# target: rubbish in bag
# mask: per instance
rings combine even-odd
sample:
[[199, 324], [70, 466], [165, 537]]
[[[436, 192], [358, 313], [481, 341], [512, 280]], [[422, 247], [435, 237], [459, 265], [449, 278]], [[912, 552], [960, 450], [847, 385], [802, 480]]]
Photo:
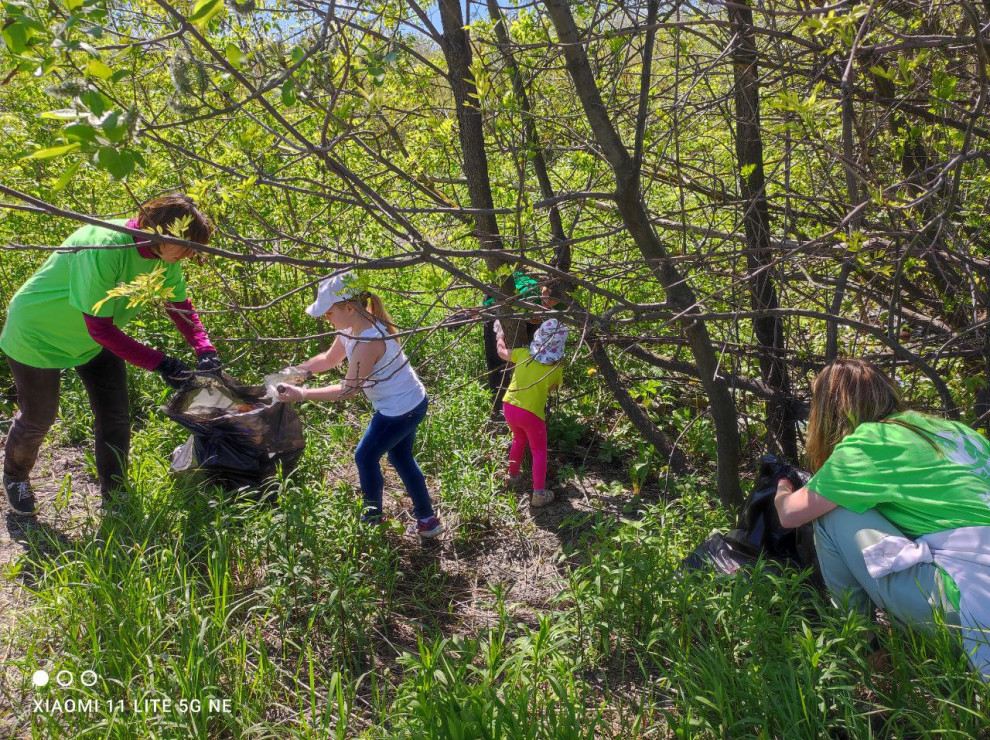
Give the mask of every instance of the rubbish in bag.
[[781, 525], [774, 504], [778, 479], [788, 477], [794, 485], [799, 487], [805, 485], [810, 478], [810, 474], [793, 466], [785, 460], [769, 454], [763, 456], [759, 475], [741, 513], [738, 527], [726, 533], [714, 532], [683, 561], [680, 569], [684, 572], [710, 570], [730, 574], [736, 573], [740, 568], [754, 564], [761, 556], [772, 564], [791, 564], [801, 568], [813, 568], [812, 582], [820, 588], [824, 587], [815, 553], [813, 523], [808, 523], [796, 528], [786, 528]]
[[751, 565], [756, 562], [760, 553], [718, 532], [713, 532], [706, 540], [684, 559], [681, 569], [686, 572], [713, 570], [727, 574], [734, 574], [743, 566]]
[[277, 372], [269, 374], [264, 377], [264, 383], [267, 395], [274, 400], [277, 396], [277, 394], [282, 392], [282, 386], [287, 384], [294, 385], [299, 385], [308, 379], [305, 373], [297, 368], [293, 367], [289, 367]]
[[231, 490], [244, 488], [259, 489], [266, 495], [271, 494], [270, 483], [279, 469], [286, 473], [294, 469], [305, 448], [301, 422], [294, 408], [289, 404], [278, 402], [267, 396], [265, 386], [244, 386], [225, 372], [208, 375], [198, 375], [184, 388], [174, 394], [161, 409], [166, 416], [192, 432], [190, 439], [174, 451], [172, 469], [177, 472], [202, 472], [210, 482]]

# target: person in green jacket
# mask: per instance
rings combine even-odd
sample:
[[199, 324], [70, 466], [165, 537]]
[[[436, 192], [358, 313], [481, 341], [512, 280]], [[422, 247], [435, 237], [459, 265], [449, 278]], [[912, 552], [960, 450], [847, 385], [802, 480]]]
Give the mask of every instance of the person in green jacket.
[[966, 425], [908, 410], [895, 384], [879, 368], [861, 359], [841, 359], [825, 367], [814, 381], [807, 435], [807, 458], [813, 477], [799, 489], [786, 477], [779, 480], [774, 504], [784, 527], [796, 527], [813, 520], [817, 553], [824, 579], [836, 602], [869, 616], [876, 605], [899, 622], [931, 631], [939, 611], [946, 625], [958, 631], [972, 665], [990, 682], [990, 441]]
[[[130, 424], [125, 362], [159, 373], [167, 384], [178, 389], [193, 374], [187, 363], [142, 344], [125, 334], [121, 329], [139, 314], [144, 305], [130, 305], [127, 297], [107, 298], [110, 290], [160, 268], [164, 273], [164, 289], [171, 292], [166, 311], [197, 355], [196, 370], [215, 373], [222, 365], [187, 295], [180, 263], [196, 252], [180, 244], [142, 242], [125, 233], [86, 224], [63, 241], [62, 248], [98, 247], [55, 252], [20, 288], [10, 301], [0, 340], [0, 349], [6, 356], [16, 385], [18, 409], [5, 444], [2, 481], [11, 509], [19, 515], [35, 515], [37, 506], [29, 478], [44, 438], [57, 416], [61, 371], [74, 367], [88, 394], [94, 418], [96, 468], [104, 504], [124, 483], [130, 436]], [[177, 237], [207, 245], [214, 227], [187, 196], [175, 192], [143, 204], [136, 219], [109, 222]]]

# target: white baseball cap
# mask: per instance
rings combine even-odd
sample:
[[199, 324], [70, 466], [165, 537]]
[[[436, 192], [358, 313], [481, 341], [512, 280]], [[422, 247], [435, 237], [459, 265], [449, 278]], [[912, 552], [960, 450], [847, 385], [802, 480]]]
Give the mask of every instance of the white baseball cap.
[[334, 304], [355, 297], [360, 291], [354, 272], [348, 271], [343, 273], [326, 278], [319, 283], [316, 300], [305, 309], [307, 314], [318, 318], [326, 314]]

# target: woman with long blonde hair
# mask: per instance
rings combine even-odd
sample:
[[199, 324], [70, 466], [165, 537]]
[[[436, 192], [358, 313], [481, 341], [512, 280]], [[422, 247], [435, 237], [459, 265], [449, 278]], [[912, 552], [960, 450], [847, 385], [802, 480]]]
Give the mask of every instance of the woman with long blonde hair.
[[968, 426], [907, 410], [896, 385], [873, 364], [859, 359], [844, 359], [831, 363], [814, 379], [806, 449], [813, 477], [799, 490], [786, 478], [780, 479], [775, 503], [782, 525], [793, 528], [814, 520], [817, 552], [824, 579], [835, 600], [870, 616], [874, 604], [901, 622], [926, 630], [935, 627], [935, 610], [943, 613], [945, 624], [959, 628], [971, 664], [990, 681], [990, 443]]

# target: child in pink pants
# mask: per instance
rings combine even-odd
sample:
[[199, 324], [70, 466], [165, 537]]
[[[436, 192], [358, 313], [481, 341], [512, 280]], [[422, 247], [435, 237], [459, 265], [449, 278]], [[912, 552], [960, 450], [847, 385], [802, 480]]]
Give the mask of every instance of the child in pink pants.
[[545, 420], [545, 410], [548, 391], [562, 383], [562, 362], [567, 330], [557, 319], [549, 319], [539, 327], [530, 346], [508, 350], [500, 325], [496, 325], [498, 353], [501, 358], [514, 364], [510, 385], [504, 397], [503, 412], [513, 436], [509, 454], [509, 482], [516, 483], [519, 479], [523, 453], [528, 445], [532, 456], [533, 491], [530, 502], [533, 507], [543, 507], [553, 501], [553, 492], [546, 489], [547, 455], [547, 432]]

